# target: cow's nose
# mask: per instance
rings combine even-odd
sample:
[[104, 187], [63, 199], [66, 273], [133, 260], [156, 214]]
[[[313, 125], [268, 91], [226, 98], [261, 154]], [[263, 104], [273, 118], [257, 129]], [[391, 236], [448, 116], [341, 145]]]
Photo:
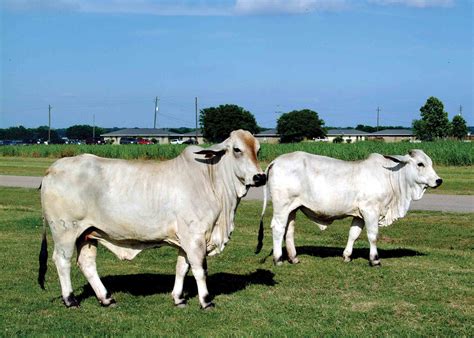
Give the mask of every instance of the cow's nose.
[[436, 185], [437, 183], [436, 187], [438, 187], [442, 184], [443, 180], [440, 178], [436, 180]]
[[258, 187], [264, 185], [265, 185], [266, 181], [266, 175], [264, 174], [255, 174], [253, 178], [256, 187]]

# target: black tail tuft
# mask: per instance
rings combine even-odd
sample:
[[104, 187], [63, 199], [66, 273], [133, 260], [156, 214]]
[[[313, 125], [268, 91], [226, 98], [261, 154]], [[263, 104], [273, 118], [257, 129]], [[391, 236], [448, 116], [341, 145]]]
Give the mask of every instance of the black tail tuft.
[[264, 231], [263, 218], [262, 218], [260, 222], [260, 224], [258, 236], [258, 242], [255, 252], [255, 254], [261, 253], [260, 252], [263, 246]]
[[42, 289], [45, 289], [45, 277], [47, 269], [47, 262], [48, 256], [47, 245], [46, 232], [44, 232], [43, 235], [39, 257], [39, 263], [38, 282], [39, 284]]

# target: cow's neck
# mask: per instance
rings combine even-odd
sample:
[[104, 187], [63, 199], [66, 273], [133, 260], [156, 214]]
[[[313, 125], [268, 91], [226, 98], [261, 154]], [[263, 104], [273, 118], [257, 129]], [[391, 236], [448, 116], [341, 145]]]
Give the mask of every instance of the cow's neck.
[[386, 214], [382, 221], [382, 225], [388, 226], [396, 220], [405, 216], [409, 209], [412, 199], [412, 193], [413, 187], [409, 183], [406, 177], [406, 171], [407, 167], [402, 164], [398, 164], [399, 168], [395, 170], [391, 170], [390, 174], [390, 183], [391, 189], [390, 193], [391, 197]]
[[210, 243], [214, 248], [209, 254], [211, 255], [219, 253], [222, 251], [225, 245], [229, 240], [230, 236], [234, 229], [234, 218], [236, 210], [241, 198], [247, 193], [248, 188], [240, 182], [240, 180], [235, 176], [231, 167], [232, 163], [228, 159], [226, 155], [219, 162], [211, 166], [210, 177], [216, 200], [220, 205], [220, 212], [211, 234]]

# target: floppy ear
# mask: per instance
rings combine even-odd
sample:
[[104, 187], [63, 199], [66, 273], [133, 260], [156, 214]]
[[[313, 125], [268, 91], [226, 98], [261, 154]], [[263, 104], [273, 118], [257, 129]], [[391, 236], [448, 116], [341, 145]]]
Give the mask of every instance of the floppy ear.
[[216, 156], [221, 156], [226, 152], [227, 148], [225, 144], [224, 143], [220, 143], [205, 149], [195, 152], [195, 154], [204, 155], [206, 159], [210, 159], [215, 157]]
[[408, 163], [410, 156], [408, 155], [403, 155], [405, 156], [399, 155], [384, 155], [384, 157], [393, 161], [397, 163]]

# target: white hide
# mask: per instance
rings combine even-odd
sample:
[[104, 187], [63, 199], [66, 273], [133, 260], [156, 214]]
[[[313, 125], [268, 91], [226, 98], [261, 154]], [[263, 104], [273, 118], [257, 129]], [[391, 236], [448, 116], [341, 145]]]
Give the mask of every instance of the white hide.
[[[268, 185], [272, 198], [274, 212], [272, 222], [274, 241], [274, 259], [278, 262], [281, 258], [281, 247], [283, 236], [287, 232], [287, 247], [290, 261], [296, 258], [293, 240], [294, 214], [299, 209], [323, 229], [334, 220], [351, 216], [357, 219], [353, 225], [360, 228], [366, 226], [371, 244], [371, 260], [378, 260], [375, 245], [378, 226], [386, 226], [406, 215], [412, 200], [419, 200], [428, 187], [436, 187], [442, 182], [433, 169], [431, 160], [422, 150], [412, 150], [409, 155], [386, 157], [379, 154], [371, 154], [365, 161], [346, 161], [300, 152], [296, 152], [283, 155], [274, 160], [267, 169]], [[352, 240], [346, 248], [345, 255], [352, 252]], [[361, 231], [354, 229], [353, 233], [357, 233], [357, 238]]]
[[[247, 131], [233, 131], [227, 140], [209, 149], [189, 145], [176, 159], [162, 162], [148, 161], [132, 161], [102, 158], [87, 154], [59, 160], [50, 167], [42, 183], [41, 194], [44, 218], [50, 226], [55, 244], [54, 258], [60, 274], [68, 275], [66, 260], [71, 257], [71, 244], [78, 240], [97, 240], [122, 259], [132, 259], [143, 249], [167, 244], [179, 248], [182, 256], [180, 269], [186, 271], [190, 263], [197, 281], [202, 273], [193, 269], [194, 257], [198, 257], [196, 265], [208, 255], [216, 254], [223, 250], [234, 228], [234, 215], [240, 199], [247, 193], [249, 186], [254, 185], [254, 176], [264, 174], [256, 160], [256, 154], [259, 149], [258, 141]], [[72, 292], [68, 277], [61, 280], [63, 299]], [[202, 307], [209, 305], [204, 298], [208, 295], [202, 294], [198, 281], [199, 294]], [[99, 300], [104, 301], [104, 295], [97, 294]]]

